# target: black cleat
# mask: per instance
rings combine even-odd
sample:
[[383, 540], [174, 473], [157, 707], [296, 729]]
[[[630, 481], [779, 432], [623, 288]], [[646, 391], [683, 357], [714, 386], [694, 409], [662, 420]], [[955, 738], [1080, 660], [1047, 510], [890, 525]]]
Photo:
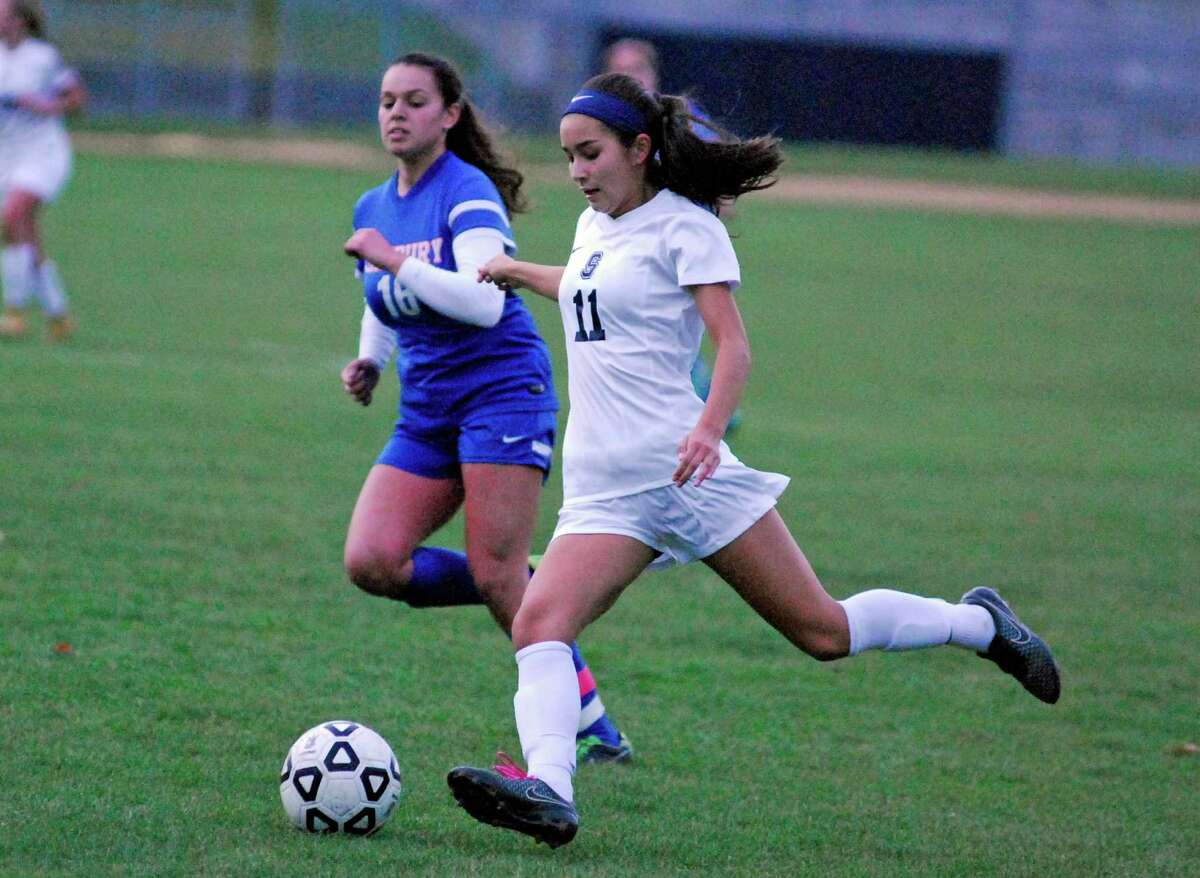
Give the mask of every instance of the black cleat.
[[995, 623], [996, 633], [987, 650], [977, 654], [994, 662], [1004, 671], [1013, 676], [1034, 696], [1045, 703], [1056, 704], [1060, 694], [1060, 681], [1059, 670], [1048, 646], [1018, 619], [1006, 602], [991, 588], [978, 587], [964, 593], [961, 603], [980, 606], [987, 610]]
[[523, 833], [553, 848], [569, 843], [578, 831], [579, 820], [575, 808], [559, 796], [543, 781], [524, 772], [506, 756], [500, 754], [500, 764], [488, 769], [463, 766], [451, 769], [446, 780], [458, 804], [478, 821]]

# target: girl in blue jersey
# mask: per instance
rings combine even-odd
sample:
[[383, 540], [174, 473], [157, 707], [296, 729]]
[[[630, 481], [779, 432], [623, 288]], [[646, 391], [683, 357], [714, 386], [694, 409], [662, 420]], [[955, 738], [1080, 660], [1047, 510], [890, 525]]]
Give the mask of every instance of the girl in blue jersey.
[[[343, 247], [355, 259], [365, 298], [359, 353], [341, 372], [346, 393], [368, 406], [382, 369], [395, 353], [402, 390], [400, 416], [392, 436], [366, 478], [350, 521], [343, 558], [348, 577], [363, 591], [424, 607], [484, 603], [507, 633], [529, 578], [528, 562], [541, 485], [550, 468], [557, 409], [548, 351], [520, 297], [476, 280], [477, 269], [494, 256], [516, 252], [508, 215], [523, 208], [520, 173], [500, 161], [451, 64], [436, 56], [414, 52], [398, 58], [383, 74], [378, 118], [383, 145], [399, 160], [396, 174], [360, 198], [354, 212], [354, 233]], [[626, 761], [632, 748], [607, 717], [589, 669], [573, 646], [582, 710], [576, 742], [580, 761]], [[461, 508], [465, 510], [466, 553], [421, 545]]]

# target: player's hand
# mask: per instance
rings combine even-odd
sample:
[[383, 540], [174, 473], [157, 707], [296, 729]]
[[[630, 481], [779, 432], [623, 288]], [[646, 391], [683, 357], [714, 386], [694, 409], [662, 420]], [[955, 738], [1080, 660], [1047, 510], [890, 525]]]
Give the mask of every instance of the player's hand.
[[489, 260], [485, 265], [478, 269], [478, 275], [477, 279], [480, 283], [490, 282], [505, 290], [510, 290], [521, 286], [513, 271], [518, 262], [505, 254], [500, 254]]
[[358, 229], [344, 244], [343, 248], [347, 255], [361, 259], [393, 274], [397, 273], [406, 258], [405, 254], [396, 250], [377, 229], [371, 228]]
[[678, 449], [679, 464], [672, 478], [675, 485], [682, 488], [693, 477], [697, 486], [714, 474], [720, 463], [720, 444], [722, 436], [698, 424], [681, 442]]
[[344, 367], [341, 373], [341, 379], [345, 392], [351, 396], [364, 406], [369, 405], [372, 399], [373, 392], [380, 378], [380, 370], [373, 361], [365, 358], [354, 359]]

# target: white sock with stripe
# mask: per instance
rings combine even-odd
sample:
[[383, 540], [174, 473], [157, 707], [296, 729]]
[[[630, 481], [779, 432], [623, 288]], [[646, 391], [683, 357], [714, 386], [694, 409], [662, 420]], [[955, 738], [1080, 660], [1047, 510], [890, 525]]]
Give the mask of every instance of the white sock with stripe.
[[978, 651], [985, 651], [996, 633], [991, 615], [983, 607], [965, 604], [951, 604], [941, 599], [927, 598], [891, 590], [875, 589], [860, 593], [840, 602], [847, 614], [850, 631], [850, 656], [872, 649], [893, 651], [917, 649], [937, 645], [952, 644]]
[[518, 669], [518, 689], [514, 699], [516, 723], [528, 772], [547, 783], [556, 793], [569, 802], [573, 801], [573, 776], [576, 765], [575, 737], [580, 711], [578, 684], [570, 646], [563, 642], [550, 641], [532, 644], [515, 653]]
[[67, 310], [67, 301], [60, 277], [55, 264], [51, 259], [47, 258], [35, 270], [36, 279], [34, 287], [44, 310], [47, 316], [54, 318], [63, 316]]
[[15, 309], [23, 308], [27, 305], [29, 297], [36, 284], [35, 263], [36, 250], [32, 244], [24, 243], [7, 245], [0, 252], [0, 281], [3, 285], [4, 306]]

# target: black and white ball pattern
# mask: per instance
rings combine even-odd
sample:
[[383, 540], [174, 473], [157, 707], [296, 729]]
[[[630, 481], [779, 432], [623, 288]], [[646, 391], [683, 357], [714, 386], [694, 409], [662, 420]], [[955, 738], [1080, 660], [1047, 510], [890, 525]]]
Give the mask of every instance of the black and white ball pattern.
[[392, 813], [401, 791], [401, 778], [393, 752], [385, 740], [371, 729], [350, 721], [334, 720], [305, 731], [289, 750], [280, 775], [280, 793], [284, 809], [295, 826], [308, 832], [342, 832], [358, 835], [368, 835], [379, 829]]

